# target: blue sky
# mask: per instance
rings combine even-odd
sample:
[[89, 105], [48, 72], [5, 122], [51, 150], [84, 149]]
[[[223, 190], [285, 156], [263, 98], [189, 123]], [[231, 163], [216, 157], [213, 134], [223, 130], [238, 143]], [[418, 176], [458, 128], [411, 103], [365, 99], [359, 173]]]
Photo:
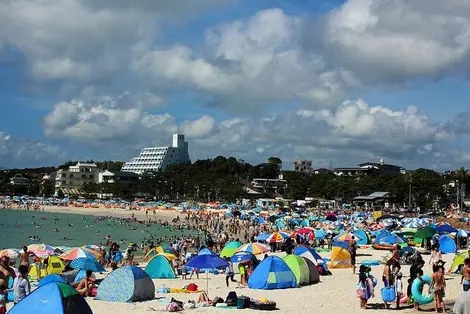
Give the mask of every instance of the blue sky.
[[470, 57], [470, 5], [464, 0], [456, 0], [449, 7], [436, 0], [429, 0], [425, 9], [416, 3], [362, 0], [256, 0], [228, 0], [162, 1], [140, 0], [129, 7], [124, 0], [95, 2], [88, 0], [41, 1], [21, 0], [14, 2], [0, 0], [0, 167], [28, 167], [59, 164], [68, 159], [107, 159], [126, 160], [137, 154], [142, 147], [169, 144], [173, 131], [185, 133], [190, 145], [192, 159], [213, 157], [217, 155], [234, 156], [256, 164], [273, 155], [281, 157], [287, 169], [293, 159], [312, 159], [315, 166], [352, 165], [363, 161], [384, 159], [408, 168], [427, 167], [441, 170], [468, 165], [470, 153], [467, 148], [470, 125], [465, 119], [470, 111], [469, 89]]

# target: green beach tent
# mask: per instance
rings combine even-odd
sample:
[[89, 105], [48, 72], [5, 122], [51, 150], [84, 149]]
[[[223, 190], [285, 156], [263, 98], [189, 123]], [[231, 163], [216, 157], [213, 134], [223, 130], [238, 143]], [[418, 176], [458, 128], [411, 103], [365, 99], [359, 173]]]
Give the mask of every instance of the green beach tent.
[[238, 248], [242, 246], [242, 243], [241, 243], [237, 241], [231, 241], [233, 242], [228, 242], [223, 249], [220, 254], [220, 257], [224, 258], [225, 257], [232, 257], [238, 249]]
[[288, 266], [294, 274], [298, 285], [305, 285], [310, 283], [310, 277], [309, 268], [307, 264], [303, 258], [299, 256], [292, 254], [291, 254], [282, 258], [283, 260]]

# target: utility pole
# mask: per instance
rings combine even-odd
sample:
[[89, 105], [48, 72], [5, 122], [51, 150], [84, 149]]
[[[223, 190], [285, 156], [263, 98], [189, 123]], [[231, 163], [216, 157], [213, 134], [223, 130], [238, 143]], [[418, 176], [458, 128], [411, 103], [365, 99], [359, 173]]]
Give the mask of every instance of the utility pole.
[[409, 199], [408, 203], [409, 209], [407, 210], [411, 210], [411, 205], [412, 189], [412, 176], [410, 172], [409, 179]]

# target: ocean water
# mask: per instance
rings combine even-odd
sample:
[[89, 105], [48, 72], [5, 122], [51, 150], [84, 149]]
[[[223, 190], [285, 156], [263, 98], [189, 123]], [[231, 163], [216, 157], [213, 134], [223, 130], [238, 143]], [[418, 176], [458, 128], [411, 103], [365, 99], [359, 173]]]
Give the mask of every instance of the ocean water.
[[[106, 243], [105, 236], [110, 235], [113, 242], [121, 243], [121, 247], [131, 242], [135, 242], [139, 245], [143, 239], [188, 235], [196, 235], [196, 231], [184, 230], [173, 230], [167, 227], [162, 227], [161, 225], [153, 224], [149, 227], [138, 223], [128, 223], [122, 220], [115, 218], [100, 220], [93, 216], [69, 214], [61, 214], [36, 211], [0, 210], [0, 249], [7, 248], [21, 248], [22, 245], [27, 245], [35, 243], [43, 243], [55, 246], [59, 246], [74, 247], [91, 244], [99, 245]], [[37, 242], [28, 240], [30, 236], [38, 236], [41, 240]]]

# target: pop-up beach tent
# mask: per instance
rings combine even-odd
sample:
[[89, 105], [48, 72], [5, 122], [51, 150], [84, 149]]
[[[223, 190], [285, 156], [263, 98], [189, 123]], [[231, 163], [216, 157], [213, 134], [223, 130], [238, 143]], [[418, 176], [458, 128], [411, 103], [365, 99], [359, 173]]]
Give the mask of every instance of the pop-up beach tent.
[[348, 243], [344, 242], [334, 242], [332, 246], [331, 257], [330, 263], [329, 263], [328, 267], [331, 268], [352, 268], [351, 260], [351, 256], [349, 252], [349, 248]]
[[294, 274], [296, 278], [296, 281], [299, 286], [301, 285], [305, 285], [309, 284], [310, 279], [309, 272], [309, 268], [305, 261], [302, 257], [296, 255], [290, 254], [282, 258], [283, 260], [288, 266]]
[[172, 279], [177, 277], [175, 270], [171, 262], [163, 255], [159, 254], [154, 256], [150, 259], [148, 264], [145, 269], [145, 272], [153, 279], [157, 279], [170, 278]]
[[92, 314], [92, 311], [83, 297], [73, 288], [65, 283], [56, 282], [52, 282], [39, 287], [13, 307], [8, 313], [15, 314], [33, 313], [36, 314]]
[[443, 235], [441, 235], [438, 240], [439, 246], [439, 250], [443, 253], [445, 254], [454, 253], [456, 252], [456, 244], [455, 242], [449, 235], [445, 234]]
[[270, 289], [274, 289], [297, 288], [298, 286], [296, 278], [294, 274], [289, 267], [280, 257], [274, 256], [269, 256], [261, 262], [258, 266], [253, 272], [249, 278], [248, 283], [248, 287], [252, 289], [262, 289], [266, 290]]
[[325, 264], [325, 262], [319, 254], [312, 248], [308, 247], [304, 245], [299, 245], [294, 249], [293, 254], [304, 257], [312, 261], [315, 266]]
[[[55, 256], [49, 256], [48, 259], [47, 274], [61, 274], [62, 272], [65, 268], [65, 266], [63, 262], [59, 257]], [[37, 280], [38, 279], [46, 276], [46, 269], [41, 269], [38, 264], [32, 264], [29, 271], [28, 275], [32, 278]], [[41, 273], [41, 276], [39, 276], [39, 273]]]
[[[314, 284], [320, 282], [320, 274], [318, 268], [308, 259], [304, 257], [301, 257], [306, 263], [309, 270], [309, 284]], [[325, 265], [324, 265], [325, 268], [327, 266]], [[318, 266], [318, 267], [322, 267], [322, 266]]]
[[124, 266], [113, 271], [102, 281], [98, 288], [96, 299], [107, 301], [116, 302], [131, 302], [152, 300], [155, 296], [155, 287], [153, 282], [147, 273], [138, 267], [134, 266]]

